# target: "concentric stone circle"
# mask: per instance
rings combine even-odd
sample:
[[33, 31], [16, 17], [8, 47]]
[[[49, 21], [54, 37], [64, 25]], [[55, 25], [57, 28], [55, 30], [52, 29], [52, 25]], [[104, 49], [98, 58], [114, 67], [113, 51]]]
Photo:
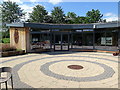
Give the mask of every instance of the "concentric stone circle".
[[67, 66], [68, 68], [74, 70], [78, 70], [83, 69], [83, 66], [79, 65], [71, 65]]
[[[43, 54], [30, 54], [22, 56], [14, 57], [7, 58], [1, 62], [3, 65], [12, 66], [13, 68], [14, 86], [16, 88], [32, 88], [30, 87], [37, 88], [78, 88], [117, 88], [118, 86], [118, 64], [119, 62], [117, 57], [113, 57], [111, 54], [101, 53], [91, 53], [93, 52], [88, 53], [84, 53], [80, 53], [65, 54], [55, 55], [54, 56]], [[92, 81], [88, 80], [88, 83], [86, 79], [80, 81], [74, 80], [73, 81], [71, 77], [72, 77], [77, 79], [76, 77], [80, 78], [83, 77], [91, 77], [103, 74], [104, 70], [104, 68], [97, 64], [88, 62], [87, 61], [99, 62], [101, 64], [106, 65], [113, 69], [114, 71], [114, 75], [113, 73], [113, 71], [109, 70], [108, 77], [107, 74], [106, 74], [102, 76], [102, 79], [97, 79], [95, 82], [95, 79], [91, 80]], [[43, 73], [44, 72], [40, 71], [41, 66], [49, 62], [53, 62], [54, 61], [61, 61], [52, 64], [48, 67], [49, 71], [54, 72], [54, 73], [62, 76], [62, 78], [56, 75], [56, 77], [53, 73], [54, 77]], [[84, 67], [83, 69], [79, 70], [73, 70], [66, 67], [70, 65], [80, 65]], [[113, 75], [109, 76], [110, 72], [111, 73], [113, 74]], [[71, 78], [69, 78], [66, 79], [65, 75], [66, 76]], [[63, 71], [58, 71], [61, 69], [63, 69]], [[11, 85], [11, 83], [7, 83], [10, 85]], [[62, 61], [62, 60], [66, 60], [66, 61]], [[69, 61], [67, 62], [67, 60], [71, 60]], [[83, 62], [81, 61], [79, 60], [83, 60]], [[37, 79], [34, 78], [38, 77], [37, 78]], [[76, 61], [77, 60], [79, 61]], [[73, 73], [70, 73], [71, 72]]]
[[[54, 61], [46, 63], [41, 66], [40, 71], [44, 73], [45, 75], [59, 79], [72, 81], [81, 82], [96, 81], [105, 79], [109, 78], [113, 76], [115, 72], [112, 68], [104, 64], [96, 62], [84, 60], [61, 60], [59, 61]], [[95, 76], [89, 77], [75, 77], [62, 75], [52, 72], [49, 68], [50, 66], [56, 63], [61, 62], [70, 62], [70, 61], [85, 62], [87, 62], [99, 65], [101, 67], [104, 69], [104, 72], [101, 74]]]

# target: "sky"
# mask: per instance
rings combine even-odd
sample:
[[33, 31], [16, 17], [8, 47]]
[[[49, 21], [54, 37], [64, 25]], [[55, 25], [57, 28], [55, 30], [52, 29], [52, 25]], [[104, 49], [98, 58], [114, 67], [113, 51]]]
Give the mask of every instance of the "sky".
[[[54, 7], [57, 6], [61, 6], [65, 14], [67, 14], [67, 12], [73, 12], [77, 14], [79, 16], [85, 16], [87, 12], [93, 10], [91, 9], [96, 9], [94, 10], [99, 9], [101, 13], [102, 15], [103, 13], [103, 19], [106, 19], [108, 21], [114, 21], [118, 19], [118, 0], [95, 0], [97, 1], [93, 0], [25, 0], [27, 1], [23, 0], [9, 0], [11, 1], [15, 1], [23, 10], [24, 8], [24, 12], [28, 12], [27, 13], [25, 17], [27, 20], [29, 17], [29, 13], [31, 13], [33, 8], [34, 7], [39, 4], [45, 7], [45, 8], [48, 12], [50, 14]], [[3, 0], [6, 1], [8, 0]]]

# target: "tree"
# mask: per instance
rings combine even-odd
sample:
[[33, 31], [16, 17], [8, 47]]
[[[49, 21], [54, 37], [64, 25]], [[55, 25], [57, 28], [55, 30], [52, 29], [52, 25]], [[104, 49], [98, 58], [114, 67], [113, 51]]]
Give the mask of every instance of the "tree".
[[3, 39], [5, 37], [9, 37], [9, 34], [7, 26], [6, 28], [6, 23], [19, 22], [24, 15], [26, 14], [22, 12], [24, 11], [19, 7], [20, 6], [15, 3], [16, 2], [6, 1], [8, 2], [3, 2], [1, 6], [2, 6], [2, 25], [3, 35], [2, 33]]
[[66, 18], [66, 23], [71, 24], [77, 23], [77, 15], [73, 12], [68, 12]]
[[46, 15], [44, 21], [46, 23], [53, 23], [53, 20], [51, 15]]
[[30, 13], [30, 22], [42, 23], [45, 22], [46, 17], [49, 17], [47, 15], [48, 13], [43, 6], [39, 5], [36, 5], [33, 9], [32, 13]]
[[20, 21], [20, 19], [26, 14], [22, 12], [24, 11], [19, 7], [20, 6], [15, 3], [17, 2], [13, 2], [9, 1], [7, 2], [3, 2], [2, 7], [2, 22], [5, 23], [10, 23]]
[[77, 17], [77, 22], [81, 24], [85, 24], [90, 22], [88, 22], [88, 17], [80, 16]]
[[78, 16], [73, 12], [68, 12], [67, 14], [67, 18], [76, 18]]
[[52, 16], [53, 22], [56, 23], [65, 23], [65, 16], [64, 12], [61, 7], [54, 7], [54, 9], [53, 9], [51, 14]]
[[93, 23], [102, 22], [103, 13], [102, 15], [101, 13], [98, 9], [96, 10], [92, 9], [92, 11], [88, 11], [86, 14], [86, 16], [89, 20], [88, 21], [89, 23]]

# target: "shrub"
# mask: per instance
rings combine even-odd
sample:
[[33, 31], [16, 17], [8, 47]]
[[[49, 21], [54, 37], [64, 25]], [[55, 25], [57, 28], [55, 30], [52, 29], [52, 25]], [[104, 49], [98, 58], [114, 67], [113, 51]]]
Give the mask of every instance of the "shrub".
[[18, 49], [15, 51], [22, 51], [22, 49]]
[[8, 45], [10, 44], [3, 44], [2, 46], [2, 50], [3, 52], [8, 51], [15, 51], [17, 49], [13, 46]]
[[2, 41], [4, 43], [10, 43], [10, 38], [3, 38]]

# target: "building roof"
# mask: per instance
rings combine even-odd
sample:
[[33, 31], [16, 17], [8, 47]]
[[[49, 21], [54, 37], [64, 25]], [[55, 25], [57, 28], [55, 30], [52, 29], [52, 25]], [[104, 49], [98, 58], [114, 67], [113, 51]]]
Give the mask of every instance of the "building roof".
[[7, 24], [8, 27], [28, 27], [33, 28], [48, 29], [87, 29], [102, 28], [107, 28], [120, 27], [120, 23], [119, 25], [117, 22], [114, 22], [110, 23], [99, 23], [85, 24], [53, 24], [39, 23], [15, 23]]
[[94, 23], [95, 27], [98, 28], [109, 28], [120, 27], [120, 24], [116, 23], [118, 22], [111, 22], [109, 23]]

